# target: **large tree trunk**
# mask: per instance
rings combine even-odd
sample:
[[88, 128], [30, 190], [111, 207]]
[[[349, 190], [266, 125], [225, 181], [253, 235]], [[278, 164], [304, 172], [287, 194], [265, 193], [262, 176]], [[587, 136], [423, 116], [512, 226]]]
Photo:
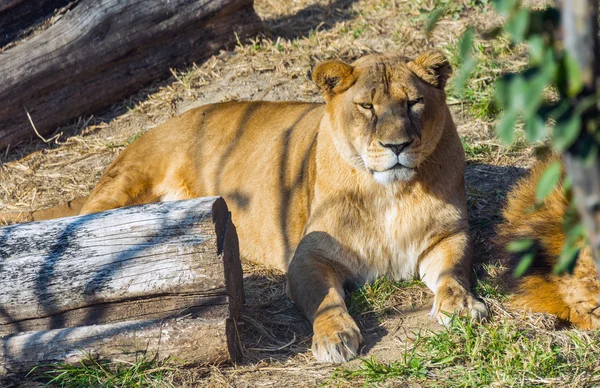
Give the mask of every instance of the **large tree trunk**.
[[0, 149], [36, 135], [27, 114], [42, 137], [51, 133], [60, 125], [79, 116], [97, 111], [136, 91], [142, 86], [169, 74], [169, 69], [206, 58], [222, 47], [235, 44], [239, 39], [257, 33], [262, 25], [253, 8], [253, 0], [127, 0], [86, 0], [79, 3], [56, 23], [38, 35], [4, 52], [0, 58]]
[[[586, 149], [590, 142], [597, 142], [597, 137], [600, 132], [598, 125], [598, 118], [600, 110], [598, 102], [595, 107], [587, 111], [582, 118], [581, 134], [577, 140], [563, 156], [567, 172], [573, 183], [573, 190], [580, 216], [586, 229], [599, 274], [600, 274], [600, 156], [596, 156], [591, 163], [584, 162], [580, 154], [582, 149]], [[596, 95], [600, 90], [600, 41], [598, 37], [598, 0], [565, 0], [559, 3], [561, 7], [561, 21], [564, 45], [568, 52], [577, 62], [580, 68], [585, 87], [578, 98], [583, 98]]]
[[2, 344], [0, 352], [0, 374], [25, 371], [38, 364], [85, 358], [85, 353], [104, 358], [130, 359], [136, 349], [160, 353], [159, 357], [174, 356], [185, 363], [192, 364], [237, 360], [241, 353], [237, 324], [241, 307], [244, 301], [242, 275], [237, 236], [224, 200], [216, 196], [185, 201], [167, 202], [125, 208], [83, 216], [4, 227], [0, 229], [0, 333]]

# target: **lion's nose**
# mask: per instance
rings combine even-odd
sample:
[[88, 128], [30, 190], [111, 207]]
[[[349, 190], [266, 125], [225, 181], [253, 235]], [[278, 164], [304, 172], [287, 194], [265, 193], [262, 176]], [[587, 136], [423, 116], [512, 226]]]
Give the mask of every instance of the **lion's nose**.
[[412, 139], [412, 140], [401, 143], [389, 143], [385, 144], [380, 141], [379, 143], [382, 147], [387, 148], [391, 150], [398, 156], [402, 151], [412, 143], [414, 139]]

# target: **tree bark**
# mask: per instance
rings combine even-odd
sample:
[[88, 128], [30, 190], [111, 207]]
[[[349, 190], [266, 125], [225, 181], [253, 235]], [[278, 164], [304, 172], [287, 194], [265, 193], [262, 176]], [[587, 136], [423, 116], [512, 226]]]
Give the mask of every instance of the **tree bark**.
[[22, 3], [26, 1], [27, 0], [5, 0], [1, 3], [0, 4], [0, 12], [3, 12], [21, 4]]
[[5, 337], [0, 350], [0, 387], [3, 380], [9, 382], [14, 375], [27, 373], [37, 366], [43, 366], [58, 362], [75, 364], [91, 359], [135, 363], [140, 356], [146, 356], [148, 360], [155, 356], [162, 361], [172, 356], [174, 362], [190, 366], [228, 362], [231, 358], [228, 349], [226, 333], [228, 329], [227, 321], [220, 319], [183, 317], [176, 319], [129, 321], [102, 325], [96, 325], [50, 330], [27, 332]]
[[[589, 147], [589, 142], [595, 142], [594, 134], [598, 134], [600, 130], [598, 126], [599, 107], [596, 106], [583, 114], [581, 133], [576, 142], [563, 156], [567, 172], [573, 183], [573, 192], [583, 224], [586, 228], [593, 254], [600, 274], [600, 157], [596, 156], [592, 163], [585, 163], [579, 154], [581, 150]], [[579, 65], [584, 83], [584, 88], [578, 98], [593, 96], [600, 90], [600, 47], [598, 37], [598, 0], [565, 0], [560, 2], [561, 8], [561, 20], [564, 44], [567, 51], [575, 59]]]
[[[175, 355], [185, 363], [236, 361], [241, 355], [237, 324], [244, 299], [242, 273], [237, 236], [224, 200], [217, 196], [184, 201], [165, 202], [119, 209], [95, 214], [11, 226], [0, 228], [0, 334], [4, 351], [0, 355], [0, 365], [5, 365], [4, 373], [22, 371], [39, 363], [63, 361], [68, 357], [83, 357], [78, 348], [105, 358], [114, 355], [120, 357], [134, 347], [133, 338], [138, 338], [141, 349], [160, 350], [159, 356]], [[174, 329], [169, 336], [159, 338], [165, 325]]]
[[262, 25], [253, 8], [253, 0], [132, 0], [128, 1], [110, 0], [82, 1], [53, 25], [38, 35], [4, 52], [0, 57], [0, 102], [0, 149], [36, 136], [31, 121], [41, 136], [52, 134], [56, 127], [82, 115], [95, 112], [136, 91], [141, 87], [169, 74], [169, 69], [204, 59], [223, 47], [233, 45], [240, 39], [258, 32]]

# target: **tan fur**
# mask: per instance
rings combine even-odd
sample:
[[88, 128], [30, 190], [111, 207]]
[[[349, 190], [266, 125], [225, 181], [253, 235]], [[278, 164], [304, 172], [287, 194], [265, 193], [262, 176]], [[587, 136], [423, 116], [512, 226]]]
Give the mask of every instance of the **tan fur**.
[[0, 213], [0, 221], [5, 223], [28, 222], [51, 219], [70, 216], [74, 216], [79, 214], [81, 209], [89, 197], [83, 197], [68, 202], [62, 205], [46, 209], [28, 212]]
[[384, 274], [397, 280], [421, 277], [436, 294], [432, 315], [443, 323], [449, 321], [445, 312], [456, 312], [482, 319], [487, 313], [485, 306], [470, 294], [471, 249], [467, 220], [464, 186], [464, 153], [445, 100], [444, 86], [451, 71], [447, 61], [438, 51], [423, 53], [413, 63], [400, 56], [379, 54], [365, 56], [351, 65], [338, 61], [325, 62], [316, 67], [312, 77], [325, 96], [326, 104], [291, 102], [231, 102], [204, 106], [187, 112], [142, 136], [115, 160], [100, 181], [82, 210], [83, 214], [149, 201], [219, 195], [226, 199], [239, 233], [241, 254], [247, 259], [287, 271], [290, 296], [314, 325], [313, 352], [318, 361], [342, 362], [357, 355], [361, 338], [360, 331], [348, 313], [344, 301], [345, 287], [359, 285]]
[[[512, 271], [506, 274], [505, 281], [512, 294], [511, 301], [513, 305], [534, 311], [550, 313], [583, 329], [600, 328], [600, 312], [598, 299], [600, 295], [600, 281], [597, 274], [596, 266], [589, 247], [583, 247], [576, 265], [573, 274], [552, 275], [551, 272], [561, 252], [566, 236], [562, 223], [568, 207], [568, 199], [561, 184], [549, 195], [541, 206], [535, 207], [535, 193], [538, 180], [549, 162], [536, 164], [528, 176], [521, 180], [508, 196], [508, 202], [504, 212], [505, 221], [500, 225], [498, 232], [501, 252], [505, 252], [505, 247], [510, 241], [523, 238], [534, 239], [538, 248], [538, 254], [533, 264], [524, 276], [516, 279], [512, 277]], [[505, 254], [505, 262], [509, 268], [514, 269], [520, 259]]]

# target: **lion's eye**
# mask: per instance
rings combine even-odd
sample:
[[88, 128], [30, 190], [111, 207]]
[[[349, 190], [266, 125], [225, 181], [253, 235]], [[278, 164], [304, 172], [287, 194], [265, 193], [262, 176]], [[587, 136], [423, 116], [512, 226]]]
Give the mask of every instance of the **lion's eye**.
[[409, 100], [407, 103], [409, 107], [411, 107], [415, 105], [423, 102], [423, 98], [421, 97], [418, 98], [413, 100]]
[[360, 103], [359, 105], [364, 109], [369, 110], [373, 109], [373, 105], [369, 103]]

